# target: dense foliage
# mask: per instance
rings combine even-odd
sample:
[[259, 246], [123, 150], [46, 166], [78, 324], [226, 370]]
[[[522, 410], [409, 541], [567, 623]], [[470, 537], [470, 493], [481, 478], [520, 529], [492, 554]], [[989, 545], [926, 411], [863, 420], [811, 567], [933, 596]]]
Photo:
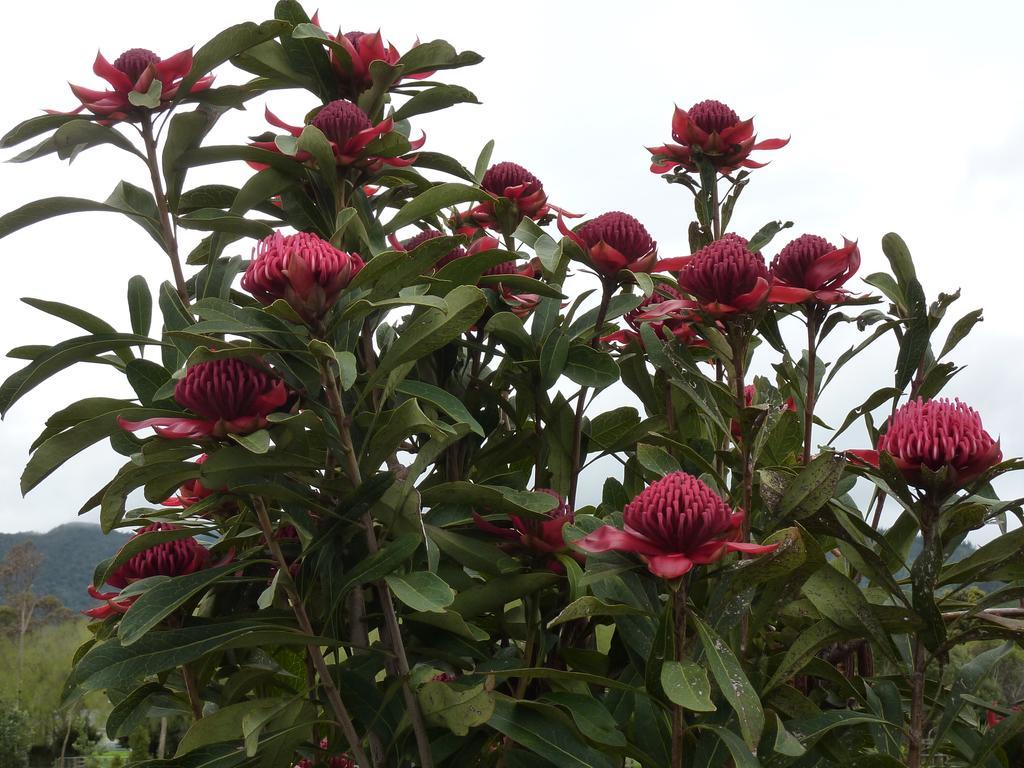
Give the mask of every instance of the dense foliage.
[[[670, 142], [650, 149], [651, 170], [694, 203], [689, 256], [664, 257], [637, 210], [581, 217], [549, 200], [543, 182], [516, 161], [492, 162], [489, 142], [470, 166], [429, 149], [413, 118], [477, 99], [445, 76], [481, 59], [437, 39], [399, 52], [378, 34], [331, 33], [292, 0], [281, 0], [271, 21], [231, 26], [197, 49], [165, 58], [139, 48], [93, 66], [110, 88], [71, 87], [81, 107], [24, 121], [0, 140], [4, 148], [43, 137], [13, 160], [117, 150], [149, 171], [151, 190], [120, 181], [105, 202], [52, 196], [0, 217], [0, 237], [53, 216], [94, 210], [122, 214], [146, 230], [167, 258], [172, 279], [154, 289], [138, 276], [127, 281], [130, 331], [58, 300], [25, 300], [81, 329], [65, 341], [11, 351], [29, 362], [0, 386], [0, 414], [42, 382], [76, 364], [110, 366], [124, 375], [136, 398], [91, 397], [69, 404], [46, 421], [21, 480], [26, 493], [87, 447], [106, 440], [126, 463], [81, 506], [98, 512], [103, 528], [138, 531], [92, 578], [92, 635], [66, 685], [69, 697], [104, 690], [113, 704], [106, 734], [125, 737], [152, 718], [176, 714], [192, 721], [174, 756], [145, 766], [624, 766], [1007, 766], [1024, 713], [978, 696], [979, 685], [1022, 638], [1022, 528], [1007, 527], [1022, 500], [1000, 500], [990, 482], [1015, 468], [969, 406], [939, 397], [959, 369], [949, 356], [982, 316], [976, 309], [939, 331], [956, 293], [927, 298], [904, 240], [892, 233], [881, 244], [892, 271], [858, 278], [860, 247], [808, 234], [776, 246], [789, 222], [771, 222], [748, 237], [729, 230], [733, 212], [769, 152], [783, 157], [788, 139], [757, 140], [753, 124], [716, 100], [674, 112]], [[857, 402], [837, 428], [814, 416], [818, 396], [873, 342], [889, 335], [899, 344], [891, 383]], [[223, 114], [264, 96], [270, 131], [232, 145], [210, 145], [205, 139]], [[191, 167], [243, 161], [254, 171], [241, 187], [187, 184]], [[961, 561], [949, 557], [970, 532], [993, 524], [1002, 534]], [[597, 506], [580, 504], [580, 483], [615, 461]], [[308, 91], [308, 115], [273, 113], [277, 91]], [[817, 349], [832, 333], [860, 334], [856, 345], [829, 364]], [[829, 446], [861, 420], [871, 444], [840, 453]], [[991, 642], [953, 678], [944, 673], [959, 648]], [[211, 70], [226, 64], [252, 76], [244, 85], [217, 85]], [[637, 404], [596, 411], [600, 391]], [[754, 357], [771, 362], [775, 380], [749, 375]], [[980, 600], [964, 591], [979, 581], [998, 585]], [[895, 510], [896, 523], [882, 530], [882, 509]], [[923, 551], [910, 563], [907, 552], [919, 534]], [[793, 327], [807, 343], [786, 344]]]

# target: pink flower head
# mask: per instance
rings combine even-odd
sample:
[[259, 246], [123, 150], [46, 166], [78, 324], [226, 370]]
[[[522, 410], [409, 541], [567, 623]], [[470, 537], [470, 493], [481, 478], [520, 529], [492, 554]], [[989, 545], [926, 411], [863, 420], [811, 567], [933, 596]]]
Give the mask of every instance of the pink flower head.
[[240, 285], [263, 304], [268, 305], [279, 299], [284, 299], [310, 325], [317, 323], [334, 304], [342, 292], [365, 264], [358, 254], [341, 251], [315, 234], [302, 232], [287, 236], [276, 232], [260, 241]]
[[762, 554], [774, 551], [778, 544], [765, 546], [737, 541], [744, 517], [743, 511], [732, 511], [725, 502], [701, 480], [684, 472], [678, 471], [667, 475], [646, 488], [624, 508], [624, 530], [605, 525], [574, 543], [587, 552], [621, 551], [638, 553], [653, 575], [672, 580], [686, 574], [696, 565], [704, 565], [717, 561], [729, 551]]
[[574, 521], [574, 514], [560, 494], [553, 490], [539, 487], [536, 492], [552, 496], [557, 502], [556, 506], [545, 514], [545, 518], [523, 517], [514, 514], [509, 516], [510, 526], [497, 526], [487, 521], [479, 513], [473, 512], [474, 522], [482, 530], [506, 540], [516, 542], [518, 546], [543, 554], [549, 555], [563, 551], [566, 547], [562, 533], [564, 526]]
[[[523, 216], [535, 221], [545, 217], [552, 211], [571, 217], [577, 216], [550, 204], [541, 181], [524, 167], [516, 163], [506, 161], [489, 166], [481, 181], [481, 188], [495, 197], [503, 198], [513, 204], [513, 225], [517, 225]], [[487, 201], [457, 216], [461, 224], [458, 230], [470, 236], [476, 228], [500, 228], [494, 202]]]
[[132, 432], [151, 426], [157, 434], [165, 438], [185, 438], [193, 440], [210, 437], [222, 438], [229, 434], [246, 434], [266, 427], [268, 414], [281, 410], [290, 396], [284, 382], [265, 370], [236, 358], [223, 358], [194, 364], [175, 386], [174, 399], [183, 407], [196, 414], [201, 418], [169, 417], [158, 417], [138, 422], [130, 422], [119, 417], [118, 421], [122, 428]]
[[[67, 114], [76, 114], [86, 110], [107, 120], [139, 120], [145, 113], [166, 109], [177, 96], [183, 79], [191, 70], [193, 61], [191, 48], [166, 59], [162, 59], [152, 51], [140, 47], [124, 51], [112, 64], [99, 52], [93, 66], [94, 73], [111, 84], [112, 90], [95, 90], [72, 84], [70, 89], [82, 104]], [[159, 82], [159, 106], [148, 107], [135, 104], [149, 94], [154, 82]], [[215, 78], [211, 74], [199, 79], [191, 87], [188, 93], [195, 93], [209, 88]]]
[[[326, 762], [320, 761], [315, 763], [307, 758], [302, 758], [292, 768], [314, 768], [314, 766], [321, 766], [326, 765], [327, 768], [358, 768], [355, 762], [346, 754], [327, 757]], [[330, 749], [328, 738], [322, 738], [319, 744], [320, 750], [325, 752]]]
[[583, 250], [595, 271], [604, 278], [615, 278], [621, 270], [648, 273], [654, 269], [657, 256], [657, 245], [643, 224], [631, 215], [617, 211], [605, 213], [585, 222], [573, 231], [569, 230], [559, 218], [559, 229]]
[[979, 414], [961, 401], [948, 399], [928, 400], [919, 398], [906, 403], [890, 417], [885, 433], [880, 435], [875, 451], [848, 451], [852, 455], [873, 466], [879, 466], [879, 452], [887, 453], [909, 483], [920, 486], [925, 482], [923, 472], [925, 468], [934, 473], [946, 468], [950, 487], [961, 487], [1003, 460], [1000, 445], [984, 430]]
[[[115, 592], [101, 592], [93, 585], [88, 586], [88, 592], [93, 598], [104, 601], [104, 604], [83, 612], [92, 618], [101, 620], [117, 613], [125, 613], [137, 597], [133, 596], [119, 599], [120, 591], [135, 581], [155, 576], [183, 576], [212, 566], [212, 558], [209, 550], [190, 537], [159, 543], [134, 555], [119, 566], [107, 579], [107, 584], [119, 590]], [[154, 523], [137, 530], [132, 538], [151, 532], [181, 530], [180, 526], [168, 523]]]
[[[385, 42], [379, 30], [375, 33], [366, 33], [358, 31], [343, 33], [339, 30], [337, 34], [326, 33], [328, 38], [344, 50], [346, 55], [340, 55], [333, 47], [329, 48], [331, 66], [337, 78], [340, 93], [343, 97], [355, 101], [361, 93], [372, 87], [373, 82], [369, 66], [376, 61], [381, 61], [390, 66], [395, 66], [401, 58], [399, 51], [390, 42]], [[415, 80], [428, 78], [433, 75], [433, 71], [402, 75], [398, 82], [411, 79]], [[312, 23], [320, 27], [318, 14], [313, 14]]]
[[783, 286], [804, 292], [806, 301], [812, 301], [824, 304], [835, 304], [843, 302], [850, 294], [842, 286], [858, 271], [861, 259], [857, 243], [844, 239], [844, 248], [838, 249], [822, 237], [805, 234], [786, 245], [772, 261], [769, 271], [778, 286]]
[[[336, 100], [323, 106], [310, 123], [324, 134], [329, 142], [338, 166], [365, 168], [374, 173], [385, 165], [399, 167], [411, 165], [417, 158], [378, 155], [367, 149], [373, 141], [393, 132], [394, 122], [392, 118], [388, 118], [375, 125], [359, 107], [350, 101]], [[287, 124], [267, 108], [264, 115], [269, 123], [288, 132], [293, 137], [300, 137], [304, 127]], [[253, 141], [249, 146], [281, 154], [277, 141]], [[311, 153], [299, 150], [294, 156], [297, 161], [305, 163], [315, 162]], [[425, 135], [409, 144], [408, 150], [418, 150], [425, 142]], [[249, 163], [260, 170], [266, 166], [258, 163]]]
[[699, 172], [698, 160], [703, 158], [721, 173], [727, 174], [739, 168], [760, 168], [766, 164], [749, 160], [750, 152], [757, 150], [775, 150], [787, 145], [790, 139], [773, 139], [757, 142], [752, 119], [740, 120], [736, 112], [722, 102], [707, 100], [696, 104], [688, 110], [675, 108], [672, 121], [672, 137], [677, 143], [648, 148], [652, 155], [651, 171], [660, 174], [679, 168], [691, 173]]
[[770, 303], [788, 303], [800, 300], [790, 289], [774, 286], [763, 256], [748, 249], [746, 238], [733, 234], [727, 234], [697, 252], [678, 274], [679, 289], [695, 298], [698, 306], [704, 313], [712, 317], [755, 312]]

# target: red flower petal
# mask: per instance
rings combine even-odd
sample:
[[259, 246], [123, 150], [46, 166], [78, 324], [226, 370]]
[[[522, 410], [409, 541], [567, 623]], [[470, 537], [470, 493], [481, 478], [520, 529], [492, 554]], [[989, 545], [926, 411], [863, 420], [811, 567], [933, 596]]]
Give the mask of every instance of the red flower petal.
[[599, 553], [612, 550], [638, 553], [643, 555], [654, 556], [664, 554], [663, 550], [642, 536], [605, 525], [574, 543], [579, 548], [589, 552]]

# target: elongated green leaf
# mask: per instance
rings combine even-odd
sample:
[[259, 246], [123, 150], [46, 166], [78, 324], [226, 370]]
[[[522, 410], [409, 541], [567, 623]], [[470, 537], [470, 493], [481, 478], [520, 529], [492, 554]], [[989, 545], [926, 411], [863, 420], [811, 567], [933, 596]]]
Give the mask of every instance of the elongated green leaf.
[[123, 646], [118, 638], [111, 638], [96, 645], [83, 656], [74, 669], [68, 681], [69, 691], [78, 688], [84, 692], [102, 689], [124, 689], [146, 676], [170, 670], [193, 661], [214, 650], [227, 648], [258, 647], [265, 645], [310, 644], [327, 645], [333, 642], [324, 638], [310, 637], [288, 626], [246, 621], [234, 621], [222, 623], [204, 623], [184, 628], [150, 633], [131, 646]]
[[424, 716], [430, 724], [447, 728], [457, 736], [466, 736], [471, 728], [482, 725], [488, 721], [494, 712], [494, 700], [492, 694], [486, 690], [484, 683], [468, 688], [458, 688], [445, 682], [431, 681], [423, 685], [417, 693]]
[[493, 544], [449, 531], [435, 526], [427, 525], [426, 530], [429, 538], [443, 552], [457, 562], [484, 573], [492, 574], [513, 572], [520, 567], [517, 561], [503, 552]]
[[845, 461], [842, 455], [830, 452], [824, 452], [812, 460], [787, 487], [779, 503], [780, 514], [800, 519], [816, 513], [833, 495], [845, 466]]
[[481, 202], [492, 199], [487, 193], [474, 187], [457, 183], [444, 183], [436, 186], [422, 193], [405, 205], [399, 211], [385, 227], [385, 233], [395, 232], [402, 227], [433, 216], [445, 208], [469, 201]]
[[345, 573], [337, 589], [336, 594], [343, 594], [357, 585], [381, 579], [397, 570], [419, 547], [422, 541], [421, 537], [417, 534], [405, 534], [388, 543], [377, 552], [369, 556]]
[[679, 661], [667, 660], [662, 663], [660, 682], [666, 697], [673, 703], [690, 711], [708, 712], [715, 711], [716, 707], [711, 699], [711, 686], [705, 669], [692, 661]]
[[608, 353], [585, 345], [575, 344], [570, 347], [564, 370], [564, 375], [571, 380], [580, 385], [596, 388], [604, 388], [618, 381], [619, 375], [619, 370], [612, 356]]
[[289, 30], [289, 23], [276, 20], [260, 23], [246, 22], [229, 27], [216, 35], [208, 42], [199, 48], [194, 54], [192, 69], [179, 86], [178, 92], [182, 95], [187, 95], [195, 82], [216, 67], [252, 47], [282, 34]]
[[736, 768], [760, 768], [761, 764], [753, 752], [757, 746], [752, 746], [728, 729], [720, 726], [700, 723], [693, 727], [711, 731], [725, 744], [731, 755]]
[[403, 575], [397, 574], [386, 575], [385, 579], [393, 594], [401, 601], [414, 610], [420, 611], [441, 612], [455, 600], [455, 593], [445, 581], [435, 574], [428, 571], [419, 571]]
[[436, 386], [423, 382], [407, 380], [396, 386], [396, 392], [420, 399], [435, 405], [458, 422], [467, 424], [472, 432], [484, 438], [484, 432], [481, 426], [473, 417], [460, 399]]
[[131, 606], [118, 625], [118, 636], [123, 646], [130, 646], [145, 636], [147, 632], [193, 597], [203, 592], [210, 586], [225, 577], [237, 572], [239, 567], [236, 563], [217, 568], [207, 569], [195, 573], [169, 579], [153, 587], [140, 596]]
[[751, 750], [756, 750], [764, 725], [764, 713], [759, 697], [732, 651], [721, 637], [696, 616], [691, 616], [691, 620], [696, 626], [710, 671], [720, 691], [736, 713], [744, 741]]
[[395, 115], [396, 120], [407, 119], [413, 116], [440, 110], [461, 103], [479, 104], [477, 97], [469, 90], [460, 86], [452, 85], [439, 85], [420, 91], [399, 108]]
[[5, 237], [23, 228], [47, 219], [72, 213], [87, 212], [107, 212], [125, 215], [141, 225], [162, 247], [163, 243], [158, 224], [149, 217], [108, 204], [79, 198], [66, 197], [52, 197], [34, 201], [0, 217], [0, 238]]
[[142, 159], [145, 157], [127, 137], [120, 133], [115, 127], [102, 125], [87, 119], [80, 119], [63, 124], [53, 135], [53, 142], [58, 154], [61, 159], [74, 158], [80, 152], [86, 149], [103, 144], [109, 144], [129, 152]]
[[592, 595], [585, 595], [578, 598], [568, 605], [554, 618], [547, 625], [549, 629], [558, 625], [595, 616], [613, 616], [643, 613], [638, 609], [630, 605], [614, 603], [607, 603]]
[[799, 634], [786, 653], [764, 688], [764, 694], [776, 687], [785, 683], [801, 670], [804, 665], [813, 658], [819, 650], [848, 636], [848, 632], [827, 619], [823, 619]]
[[625, 738], [618, 728], [615, 719], [602, 703], [592, 696], [578, 693], [557, 692], [544, 695], [544, 700], [564, 708], [584, 736], [593, 741], [615, 747], [623, 747], [627, 744]]
[[[532, 706], [501, 696], [496, 696], [494, 712], [488, 722], [490, 726], [530, 751], [563, 768], [613, 768], [617, 763], [613, 758], [589, 746], [570, 728], [566, 726], [554, 708]], [[546, 715], [545, 710], [552, 714]]]
[[840, 627], [856, 632], [866, 630], [877, 645], [892, 659], [897, 659], [897, 652], [891, 637], [875, 614], [860, 588], [830, 564], [826, 564], [805, 581], [802, 587], [803, 592], [821, 614]]
[[46, 114], [23, 121], [6, 133], [0, 140], [0, 148], [6, 149], [42, 134], [58, 128], [67, 123], [84, 119], [80, 115]]
[[107, 333], [73, 338], [53, 346], [33, 360], [30, 364], [11, 375], [0, 387], [0, 416], [4, 416], [14, 403], [36, 386], [62, 370], [75, 363], [109, 351], [128, 348], [133, 345], [158, 345], [162, 343], [143, 336], [132, 334], [113, 334]]
[[151, 326], [153, 302], [151, 293], [144, 277], [140, 275], [135, 275], [128, 282], [128, 301], [130, 320], [133, 332], [138, 335], [144, 336], [148, 335]]
[[174, 411], [158, 409], [148, 409], [119, 406], [100, 415], [82, 421], [50, 437], [35, 449], [21, 477], [21, 492], [26, 494], [67, 461], [88, 447], [120, 431], [117, 416], [121, 415], [130, 420], [142, 420], [161, 416], [176, 415]]
[[535, 593], [560, 582], [563, 577], [550, 573], [521, 573], [496, 576], [484, 584], [478, 584], [460, 592], [452, 604], [452, 609], [468, 620], [485, 613], [492, 612], [499, 613], [504, 605], [526, 595]]

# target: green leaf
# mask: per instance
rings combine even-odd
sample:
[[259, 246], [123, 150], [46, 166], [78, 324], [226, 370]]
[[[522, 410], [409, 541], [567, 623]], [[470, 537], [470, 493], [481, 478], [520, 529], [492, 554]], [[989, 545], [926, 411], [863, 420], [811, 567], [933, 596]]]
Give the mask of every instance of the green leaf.
[[470, 66], [481, 62], [484, 58], [471, 51], [457, 52], [451, 44], [443, 40], [434, 40], [426, 43], [422, 43], [411, 48], [400, 58], [398, 64], [402, 69], [402, 74], [406, 76], [419, 73]]
[[157, 345], [161, 343], [145, 337], [132, 334], [111, 334], [107, 333], [73, 338], [53, 346], [38, 356], [28, 365], [12, 374], [0, 387], [0, 416], [4, 416], [14, 403], [36, 386], [62, 370], [75, 363], [109, 351], [128, 348], [133, 345]]
[[794, 757], [798, 757], [806, 753], [804, 746], [786, 729], [777, 713], [773, 712], [775, 735], [773, 747], [773, 751], [784, 756]]
[[793, 226], [793, 221], [772, 221], [763, 226], [757, 233], [751, 237], [747, 245], [747, 249], [752, 252], [756, 253], [760, 251], [771, 242], [778, 233], [785, 229]]
[[616, 720], [600, 701], [589, 695], [566, 692], [545, 693], [544, 701], [563, 707], [572, 718], [577, 727], [584, 736], [592, 741], [614, 747], [626, 747], [626, 739], [619, 730]]
[[700, 729], [709, 730], [719, 737], [731, 754], [735, 768], [761, 768], [761, 764], [755, 755], [756, 745], [750, 745], [748, 740], [746, 743], [730, 730], [720, 726], [702, 723], [698, 723], [694, 727]]
[[421, 544], [423, 538], [418, 534], [404, 534], [384, 546], [377, 552], [368, 556], [346, 572], [336, 589], [335, 595], [343, 595], [357, 585], [379, 580], [392, 573], [411, 557]]
[[524, 491], [504, 486], [490, 485], [465, 481], [454, 481], [425, 488], [421, 491], [424, 505], [430, 507], [442, 504], [463, 504], [477, 508], [480, 512], [511, 514], [529, 517], [540, 517], [555, 508], [557, 502], [551, 495], [544, 493]]
[[162, 152], [162, 165], [168, 203], [172, 211], [179, 211], [179, 202], [185, 177], [185, 169], [179, 166], [179, 159], [184, 153], [198, 148], [223, 111], [199, 107], [192, 111], [175, 113], [170, 119]]
[[941, 359], [954, 349], [970, 332], [976, 324], [983, 321], [983, 309], [977, 309], [969, 312], [962, 317], [953, 325], [948, 334], [945, 342], [937, 359]]
[[433, 404], [453, 418], [457, 422], [467, 424], [472, 432], [477, 433], [481, 438], [485, 436], [483, 429], [459, 398], [436, 386], [423, 382], [407, 380], [397, 386], [395, 391]]
[[848, 631], [841, 628], [828, 619], [823, 619], [810, 627], [802, 631], [786, 651], [781, 661], [769, 680], [764, 686], [763, 693], [766, 693], [774, 688], [787, 682], [804, 667], [806, 663], [812, 659], [819, 650], [848, 636]]
[[549, 629], [562, 624], [597, 616], [613, 616], [643, 613], [638, 609], [629, 605], [607, 603], [592, 595], [585, 595], [578, 598], [562, 609], [560, 613], [546, 625]]
[[158, 80], [154, 79], [145, 93], [138, 91], [133, 88], [128, 94], [128, 102], [134, 106], [152, 109], [160, 108], [161, 103], [161, 97], [163, 89], [163, 84]]
[[557, 327], [552, 329], [545, 339], [541, 347], [539, 362], [541, 377], [541, 384], [545, 389], [549, 389], [555, 385], [562, 374], [568, 361], [569, 339], [561, 328]]
[[111, 410], [80, 422], [48, 438], [35, 449], [21, 477], [21, 492], [26, 494], [67, 461], [95, 443], [122, 431], [116, 419], [120, 415], [130, 420], [141, 420], [161, 416], [176, 415], [173, 411], [118, 406]]
[[970, 581], [982, 580], [985, 576], [1011, 557], [1019, 557], [1024, 545], [1024, 528], [1019, 527], [982, 546], [961, 560], [946, 564], [940, 572], [937, 585], [964, 584]]
[[222, 567], [202, 570], [188, 575], [175, 577], [156, 585], [138, 597], [121, 620], [118, 629], [118, 636], [123, 646], [128, 646], [138, 641], [160, 622], [195, 596], [203, 592], [213, 584], [225, 577], [236, 573], [239, 569], [238, 563], [234, 563]]
[[510, 574], [496, 576], [485, 583], [476, 585], [463, 590], [456, 597], [452, 605], [452, 609], [468, 620], [485, 613], [499, 613], [505, 604], [547, 588], [561, 582], [563, 577], [555, 574], [538, 572], [534, 573]]
[[441, 110], [460, 103], [480, 104], [477, 98], [471, 91], [463, 87], [454, 85], [438, 85], [420, 91], [401, 106], [394, 115], [395, 120], [401, 120], [422, 114]]
[[385, 579], [393, 594], [405, 604], [414, 610], [419, 611], [441, 612], [455, 600], [455, 592], [445, 581], [435, 574], [428, 571], [417, 571], [405, 575], [393, 574], [386, 576]]
[[271, 440], [269, 432], [265, 429], [260, 429], [251, 433], [241, 434], [229, 433], [229, 438], [250, 452], [256, 454], [266, 454], [269, 450], [271, 446]]
[[480, 317], [486, 306], [486, 298], [481, 290], [472, 286], [458, 286], [445, 297], [446, 310], [428, 309], [418, 315], [415, 319], [387, 350], [380, 361], [377, 371], [371, 376], [364, 390], [368, 392], [384, 377], [399, 366], [416, 360], [444, 346], [470, 328]]
[[416, 693], [424, 716], [429, 724], [447, 728], [457, 736], [466, 736], [470, 729], [485, 724], [494, 713], [494, 702], [493, 695], [485, 689], [484, 683], [468, 688], [462, 688], [441, 681], [431, 681], [424, 684]]
[[79, 660], [68, 680], [68, 690], [80, 689], [84, 692], [103, 689], [124, 689], [137, 680], [175, 668], [193, 661], [212, 651], [220, 649], [295, 644], [331, 644], [331, 640], [307, 636], [288, 626], [262, 623], [247, 620], [218, 623], [203, 623], [183, 628], [149, 633], [131, 646], [123, 646], [118, 638], [112, 638], [95, 645]]
[[619, 370], [613, 357], [608, 353], [585, 345], [575, 344], [570, 347], [564, 371], [564, 375], [574, 382], [583, 386], [598, 388], [604, 388], [619, 380]]
[[85, 119], [78, 115], [52, 114], [45, 114], [25, 120], [17, 125], [0, 138], [0, 148], [6, 149], [42, 134], [58, 128], [67, 123]]
[[202, 46], [194, 54], [192, 68], [180, 84], [178, 92], [181, 96], [188, 94], [196, 81], [216, 67], [250, 48], [287, 32], [291, 28], [287, 22], [276, 20], [260, 23], [246, 22], [229, 27], [216, 35], [208, 42]]
[[495, 710], [488, 722], [490, 726], [521, 746], [562, 768], [613, 768], [619, 763], [610, 756], [589, 746], [572, 729], [567, 727], [555, 708], [526, 704], [501, 696], [495, 696]]
[[917, 280], [916, 271], [908, 247], [901, 237], [895, 233], [888, 233], [882, 237], [882, 249], [891, 266], [900, 286], [904, 288]]
[[815, 458], [788, 484], [779, 504], [779, 513], [784, 516], [789, 516], [798, 520], [814, 514], [832, 498], [845, 466], [845, 461], [841, 454], [825, 451]]
[[493, 139], [487, 142], [482, 149], [475, 164], [473, 176], [478, 186], [482, 181], [483, 177], [489, 167], [495, 143]]
[[702, 712], [711, 712], [717, 709], [711, 699], [711, 686], [705, 669], [692, 661], [677, 661], [667, 660], [662, 663], [660, 680], [662, 688], [667, 698], [673, 703], [688, 710]]
[[140, 275], [135, 275], [128, 282], [128, 303], [131, 326], [134, 333], [141, 336], [147, 336], [151, 327], [153, 300], [145, 278]]
[[736, 713], [744, 741], [751, 750], [756, 750], [764, 725], [764, 712], [759, 698], [737, 659], [723, 639], [695, 615], [691, 615], [691, 621], [696, 625], [705, 654], [708, 666], [721, 692]]
[[474, 187], [458, 183], [446, 183], [437, 185], [422, 193], [402, 207], [399, 211], [384, 228], [385, 233], [395, 232], [402, 227], [433, 216], [445, 208], [469, 201], [481, 202], [492, 199], [487, 193]]
[[674, 472], [682, 471], [679, 463], [671, 454], [659, 447], [646, 444], [638, 444], [636, 451], [636, 457], [641, 466], [650, 471], [659, 477], [663, 477]]
[[436, 544], [440, 550], [457, 562], [483, 573], [494, 574], [511, 572], [519, 569], [519, 562], [507, 555], [494, 545], [487, 542], [426, 524], [425, 529], [430, 540]]
[[5, 237], [23, 228], [50, 218], [78, 212], [109, 212], [125, 215], [138, 223], [163, 247], [162, 235], [156, 222], [151, 218], [104, 203], [72, 197], [50, 197], [27, 204], [0, 217], [0, 238]]
[[133, 145], [130, 140], [113, 127], [100, 124], [87, 119], [79, 119], [64, 124], [53, 134], [52, 141], [60, 159], [74, 158], [81, 151], [103, 144], [109, 144], [131, 153], [142, 159], [146, 157]]
[[862, 590], [847, 577], [830, 564], [825, 564], [801, 585], [803, 593], [823, 616], [842, 628], [857, 633], [866, 630], [876, 644], [892, 659], [897, 659], [898, 655], [893, 640], [873, 611]]

